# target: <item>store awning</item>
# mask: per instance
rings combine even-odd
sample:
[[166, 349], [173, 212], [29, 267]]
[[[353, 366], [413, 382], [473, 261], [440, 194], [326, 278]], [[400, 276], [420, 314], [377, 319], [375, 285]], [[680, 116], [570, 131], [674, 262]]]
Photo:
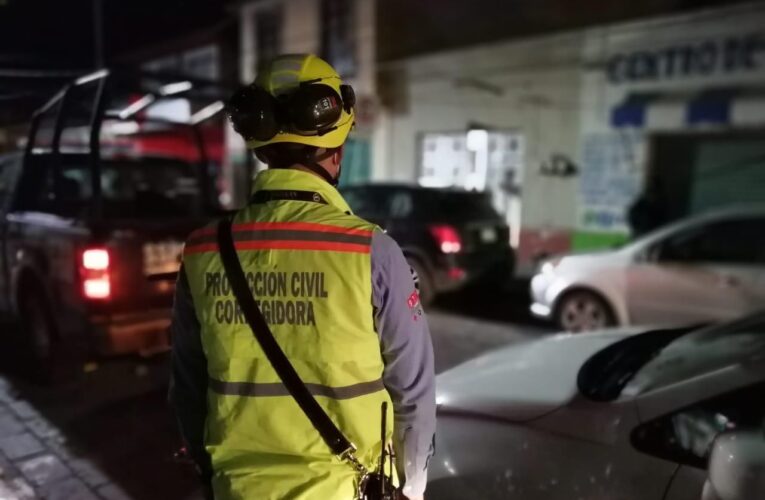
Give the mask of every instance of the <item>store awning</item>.
[[680, 130], [698, 126], [745, 126], [765, 125], [765, 93], [742, 90], [719, 89], [696, 93], [630, 93], [623, 102], [611, 110], [611, 125], [616, 128], [641, 128], [651, 130]]

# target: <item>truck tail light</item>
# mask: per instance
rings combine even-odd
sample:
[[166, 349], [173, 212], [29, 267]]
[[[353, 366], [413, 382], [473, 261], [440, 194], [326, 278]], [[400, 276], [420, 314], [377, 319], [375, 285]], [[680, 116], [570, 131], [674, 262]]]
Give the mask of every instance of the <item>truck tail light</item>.
[[83, 292], [85, 298], [103, 300], [111, 298], [111, 284], [109, 272], [110, 268], [110, 255], [108, 250], [104, 248], [90, 248], [82, 251], [80, 266], [80, 272], [82, 280]]
[[459, 253], [462, 248], [462, 241], [457, 231], [453, 226], [447, 225], [432, 225], [428, 227], [430, 232], [435, 239], [441, 251], [446, 254]]

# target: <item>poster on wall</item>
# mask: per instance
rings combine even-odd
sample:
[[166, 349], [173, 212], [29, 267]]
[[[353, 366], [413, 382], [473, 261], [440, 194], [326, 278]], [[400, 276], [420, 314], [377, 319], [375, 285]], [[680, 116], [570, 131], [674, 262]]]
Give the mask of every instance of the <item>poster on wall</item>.
[[419, 181], [423, 186], [434, 187], [440, 187], [463, 186], [466, 176], [470, 173], [472, 162], [472, 156], [466, 145], [466, 134], [462, 132], [454, 132], [452, 133], [427, 133], [422, 135], [420, 143], [420, 176]]
[[642, 134], [636, 131], [620, 131], [587, 135], [583, 138], [582, 165], [579, 189], [579, 224], [581, 229], [594, 232], [628, 233], [629, 229], [627, 217], [628, 209], [638, 195], [642, 185], [644, 157], [644, 143]]
[[493, 131], [478, 131], [483, 133], [474, 135], [472, 143], [470, 133], [461, 132], [439, 133], [426, 133], [421, 136], [419, 148], [420, 160], [420, 174], [419, 181], [421, 185], [433, 187], [459, 187], [471, 190], [487, 190], [501, 194], [517, 192], [522, 179], [525, 144], [522, 134], [515, 132]]

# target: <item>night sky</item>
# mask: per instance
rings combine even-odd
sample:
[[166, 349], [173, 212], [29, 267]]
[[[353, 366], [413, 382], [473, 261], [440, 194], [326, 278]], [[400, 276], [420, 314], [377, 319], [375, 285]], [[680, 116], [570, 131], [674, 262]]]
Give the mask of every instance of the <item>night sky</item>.
[[[0, 68], [36, 68], [57, 69], [68, 68], [85, 69], [95, 66], [93, 26], [93, 0], [0, 0]], [[180, 36], [212, 25], [234, 13], [226, 11], [226, 6], [234, 3], [218, 0], [101, 0], [103, 5], [104, 33], [104, 52], [107, 65], [121, 55], [169, 38]]]

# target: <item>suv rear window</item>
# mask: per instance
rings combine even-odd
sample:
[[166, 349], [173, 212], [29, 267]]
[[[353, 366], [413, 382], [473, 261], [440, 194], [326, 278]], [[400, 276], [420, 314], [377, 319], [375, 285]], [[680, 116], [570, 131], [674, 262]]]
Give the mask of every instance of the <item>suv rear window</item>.
[[[196, 166], [179, 160], [160, 158], [101, 160], [101, 184], [104, 216], [114, 218], [184, 217], [198, 214], [202, 208], [202, 198]], [[86, 156], [79, 156], [62, 158], [60, 183], [58, 197], [54, 196], [54, 174], [46, 157], [38, 158], [30, 172], [25, 172], [23, 183], [20, 209], [46, 212], [75, 217], [88, 214], [92, 199], [91, 172]]]
[[486, 193], [476, 192], [440, 191], [434, 190], [429, 197], [432, 210], [443, 218], [449, 220], [455, 220], [498, 219], [499, 215], [492, 205], [490, 195]]
[[340, 192], [355, 214], [361, 217], [367, 218], [386, 217], [388, 214], [388, 199], [391, 191], [379, 189], [355, 188], [343, 188]]
[[458, 221], [492, 220], [501, 218], [492, 205], [489, 193], [423, 188], [379, 187], [365, 188], [343, 188], [342, 194], [355, 213], [364, 218], [383, 218], [387, 217], [402, 218], [414, 215], [419, 218], [431, 220]]

